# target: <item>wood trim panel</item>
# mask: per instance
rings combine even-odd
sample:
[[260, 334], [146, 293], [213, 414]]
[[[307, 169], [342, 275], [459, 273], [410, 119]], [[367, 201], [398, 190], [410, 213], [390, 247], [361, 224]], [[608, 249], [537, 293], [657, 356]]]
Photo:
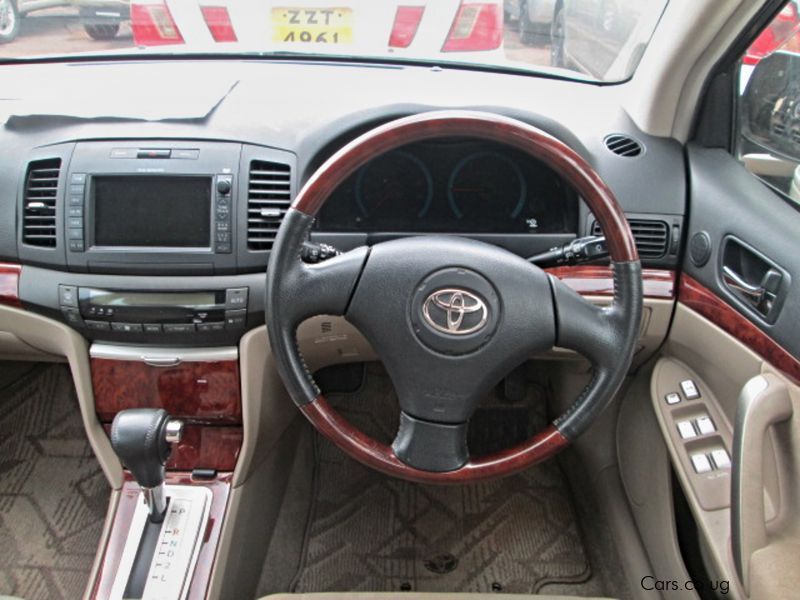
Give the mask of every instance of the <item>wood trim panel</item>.
[[188, 362], [172, 367], [154, 367], [140, 361], [130, 361], [93, 358], [91, 362], [92, 380], [95, 399], [95, 408], [101, 421], [109, 423], [120, 410], [131, 408], [163, 408], [173, 416], [197, 423], [222, 424], [241, 424], [240, 378], [238, 361]]
[[354, 427], [327, 403], [321, 394], [314, 402], [300, 406], [301, 411], [318, 430], [352, 458], [385, 474], [420, 483], [458, 484], [476, 482], [519, 472], [554, 455], [568, 445], [568, 441], [552, 424], [528, 441], [515, 447], [489, 456], [476, 458], [457, 471], [438, 473], [419, 470], [409, 466], [399, 460], [390, 447], [375, 440]]
[[[594, 265], [562, 266], [545, 269], [549, 273], [560, 279], [568, 286], [582, 295], [612, 296], [614, 291], [613, 274], [610, 266]], [[676, 291], [676, 274], [673, 270], [651, 269], [643, 269], [642, 273], [644, 298], [674, 300]]]
[[[208, 426], [188, 424], [184, 428], [182, 440], [177, 444], [173, 444], [166, 468], [173, 471], [190, 471], [197, 468], [212, 469], [222, 472], [234, 471], [243, 442], [243, 428], [238, 426]], [[104, 424], [105, 434], [110, 435], [111, 424]]]
[[[223, 521], [226, 511], [232, 476], [228, 473], [219, 475], [215, 480], [207, 481], [193, 480], [189, 473], [167, 473], [166, 484], [201, 485], [211, 489], [212, 497], [208, 523], [187, 598], [191, 600], [201, 600], [205, 598], [216, 554]], [[102, 562], [93, 586], [90, 598], [99, 600], [109, 597], [122, 555], [133, 515], [139, 496], [139, 488], [127, 471], [125, 479], [106, 546], [103, 550]]]
[[22, 267], [19, 265], [8, 263], [0, 263], [0, 304], [4, 304], [19, 308], [22, 306], [19, 296], [19, 279]]
[[679, 293], [679, 301], [716, 325], [737, 339], [776, 368], [780, 370], [796, 382], [800, 382], [800, 361], [781, 346], [739, 312], [712, 291], [690, 276], [683, 273], [680, 280]]
[[638, 261], [638, 254], [628, 222], [612, 191], [583, 157], [564, 143], [537, 128], [511, 118], [484, 112], [454, 111], [433, 111], [396, 120], [373, 129], [349, 143], [327, 160], [310, 178], [292, 204], [293, 209], [314, 216], [337, 187], [355, 171], [376, 156], [410, 143], [439, 138], [454, 137], [470, 137], [502, 143], [518, 149], [540, 160], [566, 179], [586, 202], [603, 229], [611, 257], [615, 261]]

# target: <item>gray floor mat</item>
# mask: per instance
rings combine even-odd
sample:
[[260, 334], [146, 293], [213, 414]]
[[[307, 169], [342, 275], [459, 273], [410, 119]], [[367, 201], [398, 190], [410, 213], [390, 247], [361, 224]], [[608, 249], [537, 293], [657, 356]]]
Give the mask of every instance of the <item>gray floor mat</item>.
[[40, 366], [19, 381], [0, 391], [0, 549], [0, 595], [9, 594], [32, 600], [76, 599], [82, 596], [101, 534], [109, 497], [109, 488], [86, 438], [69, 370], [63, 365]]
[[[565, 477], [554, 460], [511, 478], [477, 485], [448, 487], [418, 485], [384, 477], [348, 458], [320, 436], [315, 437], [316, 465], [313, 503], [300, 567], [292, 587], [295, 592], [403, 590], [453, 592], [506, 592], [535, 593], [547, 584], [584, 582], [591, 578], [591, 567], [585, 553]], [[329, 396], [329, 400], [352, 422], [374, 436], [387, 440], [393, 435], [397, 409], [391, 383], [379, 365], [369, 365], [364, 387], [356, 393]], [[544, 400], [532, 391], [526, 402], [535, 428], [543, 424]]]

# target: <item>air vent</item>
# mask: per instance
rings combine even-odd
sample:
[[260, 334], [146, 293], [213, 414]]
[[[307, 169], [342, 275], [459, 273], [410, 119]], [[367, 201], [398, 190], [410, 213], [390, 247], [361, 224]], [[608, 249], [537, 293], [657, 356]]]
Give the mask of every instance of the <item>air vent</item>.
[[635, 157], [641, 155], [643, 151], [642, 145], [636, 140], [627, 136], [619, 134], [611, 134], [606, 137], [604, 141], [607, 148], [612, 152], [623, 157]]
[[267, 251], [271, 249], [280, 224], [291, 202], [291, 167], [286, 164], [257, 160], [253, 160], [250, 165], [248, 193], [248, 249], [254, 251]]
[[[636, 242], [637, 249], [641, 259], [652, 259], [661, 258], [667, 254], [669, 241], [669, 227], [666, 222], [657, 220], [637, 219], [629, 219], [629, 223]], [[601, 229], [599, 223], [595, 221], [592, 228], [592, 235], [601, 235]]]
[[56, 199], [61, 163], [61, 159], [48, 159], [31, 162], [27, 172], [23, 205], [22, 237], [25, 244], [43, 247], [55, 247], [57, 234], [56, 213]]

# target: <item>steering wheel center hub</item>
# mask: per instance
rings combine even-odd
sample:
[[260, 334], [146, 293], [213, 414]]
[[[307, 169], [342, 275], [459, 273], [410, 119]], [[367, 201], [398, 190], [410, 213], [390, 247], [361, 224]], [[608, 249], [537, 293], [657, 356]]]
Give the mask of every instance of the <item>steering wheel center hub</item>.
[[502, 307], [499, 296], [494, 287], [486, 278], [474, 271], [459, 267], [450, 267], [435, 272], [428, 276], [417, 285], [410, 305], [410, 322], [416, 336], [426, 347], [443, 354], [464, 354], [475, 351], [491, 339], [502, 316]]

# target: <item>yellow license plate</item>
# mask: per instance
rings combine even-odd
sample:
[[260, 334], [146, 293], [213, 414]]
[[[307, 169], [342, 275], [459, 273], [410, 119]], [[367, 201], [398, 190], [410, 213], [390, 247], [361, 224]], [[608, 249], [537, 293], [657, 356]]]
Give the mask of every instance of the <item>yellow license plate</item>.
[[289, 42], [344, 44], [352, 42], [352, 9], [339, 7], [323, 8], [273, 8], [271, 12], [271, 18], [273, 29], [273, 42]]

